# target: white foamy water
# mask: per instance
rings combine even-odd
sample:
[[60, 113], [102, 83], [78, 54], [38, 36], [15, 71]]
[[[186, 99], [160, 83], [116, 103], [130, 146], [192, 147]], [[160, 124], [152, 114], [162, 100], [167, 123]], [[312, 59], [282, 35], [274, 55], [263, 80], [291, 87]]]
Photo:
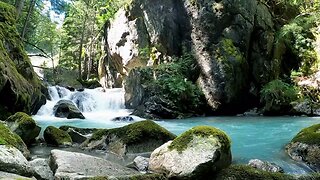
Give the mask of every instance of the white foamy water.
[[[111, 120], [116, 117], [129, 116], [131, 112], [127, 109], [125, 109], [124, 100], [124, 90], [120, 88], [110, 89], [104, 91], [102, 88], [90, 89], [84, 89], [84, 91], [76, 91], [72, 92], [66, 88], [58, 86], [52, 86], [48, 88], [51, 100], [47, 100], [47, 103], [43, 106], [42, 106], [38, 112], [34, 117], [35, 120], [44, 125], [56, 124], [58, 122], [62, 124], [67, 124], [71, 122], [74, 124], [81, 123], [91, 124], [91, 122], [93, 126], [96, 123], [114, 124], [117, 123]], [[69, 100], [73, 102], [79, 109], [82, 112], [86, 119], [72, 119], [60, 118], [54, 117], [53, 107], [59, 100]], [[136, 120], [138, 120], [141, 118], [136, 117], [132, 117]], [[120, 122], [119, 126], [125, 124]]]

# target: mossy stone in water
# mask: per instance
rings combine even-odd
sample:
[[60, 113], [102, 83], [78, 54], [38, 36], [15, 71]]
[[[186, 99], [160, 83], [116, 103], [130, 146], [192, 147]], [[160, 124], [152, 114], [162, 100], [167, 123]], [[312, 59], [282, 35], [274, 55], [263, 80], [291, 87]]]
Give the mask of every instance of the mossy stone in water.
[[5, 124], [1, 123], [0, 124], [0, 145], [9, 145], [13, 146], [22, 152], [25, 157], [28, 158], [30, 154], [29, 150], [28, 150], [26, 145], [20, 137], [21, 136], [19, 136], [11, 131], [10, 130]]
[[292, 140], [292, 142], [298, 142], [310, 145], [320, 145], [320, 124], [318, 124], [302, 129]]
[[222, 131], [216, 128], [208, 126], [197, 126], [185, 132], [175, 139], [173, 141], [169, 147], [170, 150], [175, 149], [180, 152], [181, 152], [188, 147], [188, 144], [193, 140], [194, 136], [207, 137], [214, 136], [212, 137], [217, 137], [221, 143], [222, 147], [220, 147], [224, 150], [229, 150], [230, 148], [231, 141], [227, 134], [226, 134]]
[[106, 129], [100, 130], [94, 133], [91, 139], [92, 140], [98, 140], [105, 136], [111, 135], [115, 135], [121, 139], [123, 143], [130, 145], [130, 144], [134, 144], [148, 141], [150, 139], [163, 140], [161, 141], [166, 142], [175, 138], [176, 136], [167, 130], [156, 123], [150, 120], [144, 120], [146, 121], [142, 121], [131, 124], [128, 125], [123, 127], [111, 129]]
[[91, 138], [82, 145], [91, 149], [95, 149], [103, 147], [107, 147], [107, 151], [112, 152], [120, 156], [124, 156], [128, 153], [135, 153], [150, 152], [165, 143], [175, 138], [176, 136], [156, 123], [150, 120], [146, 120], [127, 125], [123, 127], [111, 129], [107, 129], [99, 130], [94, 133]]
[[24, 142], [28, 145], [32, 143], [39, 134], [41, 130], [41, 129], [32, 118], [28, 114], [21, 112], [17, 112], [17, 113], [9, 117], [6, 121], [9, 125], [11, 130], [20, 136]]
[[51, 145], [57, 146], [62, 145], [70, 145], [72, 144], [72, 140], [69, 134], [68, 133], [53, 126], [49, 126], [45, 129], [44, 134], [44, 138], [47, 143]]
[[243, 165], [231, 165], [231, 166], [227, 168], [222, 170], [218, 173], [214, 179], [219, 180], [224, 180], [229, 179], [240, 180], [244, 179], [245, 180], [292, 180], [297, 179], [292, 176], [286, 174], [280, 173], [274, 173], [268, 172], [261, 170], [256, 169], [249, 166]]

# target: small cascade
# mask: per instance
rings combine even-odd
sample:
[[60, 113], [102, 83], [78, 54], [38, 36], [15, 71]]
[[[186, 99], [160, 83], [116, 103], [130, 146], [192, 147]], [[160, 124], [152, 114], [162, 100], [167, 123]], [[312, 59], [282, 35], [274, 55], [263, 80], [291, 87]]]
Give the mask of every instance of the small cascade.
[[44, 106], [42, 106], [35, 117], [35, 119], [39, 120], [48, 119], [58, 119], [54, 117], [53, 108], [58, 101], [63, 100], [70, 100], [75, 104], [88, 120], [100, 121], [110, 120], [116, 117], [123, 116], [128, 116], [131, 112], [125, 108], [124, 101], [124, 90], [120, 88], [111, 89], [103, 90], [103, 88], [89, 89], [85, 89], [82, 91], [71, 91], [66, 88], [58, 86], [52, 86], [48, 88], [49, 92], [50, 98]]

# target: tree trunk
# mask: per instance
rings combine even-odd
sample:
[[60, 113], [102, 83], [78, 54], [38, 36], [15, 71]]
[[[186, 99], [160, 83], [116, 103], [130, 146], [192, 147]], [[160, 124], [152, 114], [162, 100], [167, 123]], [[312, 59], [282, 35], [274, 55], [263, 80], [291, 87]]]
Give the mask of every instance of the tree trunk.
[[24, 23], [23, 29], [21, 35], [21, 37], [23, 40], [26, 32], [28, 22], [34, 7], [36, 2], [35, 0], [31, 0], [30, 2], [30, 6], [29, 7], [27, 16]]
[[83, 22], [82, 28], [82, 32], [81, 37], [79, 49], [78, 65], [79, 80], [82, 80], [82, 55], [84, 39], [85, 31], [85, 27], [87, 19], [87, 16], [85, 16], [85, 18]]
[[24, 6], [24, 4], [25, 0], [16, 0], [15, 5], [17, 11], [17, 15], [16, 19], [19, 19], [19, 17]]

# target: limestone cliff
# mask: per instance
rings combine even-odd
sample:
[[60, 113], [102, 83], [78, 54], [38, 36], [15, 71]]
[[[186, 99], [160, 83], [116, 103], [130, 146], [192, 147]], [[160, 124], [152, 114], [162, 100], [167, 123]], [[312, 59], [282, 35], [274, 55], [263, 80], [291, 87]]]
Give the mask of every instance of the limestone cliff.
[[[158, 64], [169, 62], [173, 56], [181, 56], [183, 48], [193, 54], [200, 70], [197, 80], [198, 85], [204, 94], [212, 112], [222, 114], [230, 114], [242, 112], [249, 107], [256, 106], [259, 102], [259, 93], [262, 86], [268, 82], [278, 77], [281, 73], [282, 59], [274, 59], [274, 48], [277, 23], [273, 21], [273, 15], [280, 12], [272, 12], [269, 6], [257, 0], [192, 0], [155, 0], [151, 1], [143, 0], [133, 0], [118, 12], [114, 20], [106, 27], [106, 47], [109, 57], [102, 66], [106, 69], [113, 68], [113, 79], [120, 79], [118, 87], [131, 70], [137, 67], [150, 65], [154, 67]], [[126, 92], [128, 97], [139, 99], [129, 99], [137, 105], [129, 107], [135, 109], [147, 102], [140, 93], [144, 90], [133, 90], [137, 87], [141, 89], [141, 86], [135, 85], [135, 87], [125, 87], [132, 90]], [[144, 58], [144, 52], [147, 48], [150, 58]], [[127, 82], [125, 86], [132, 86], [136, 83]], [[129, 81], [136, 78], [128, 77]]]
[[21, 111], [31, 114], [32, 113], [36, 113], [39, 108], [45, 103], [46, 99], [44, 95], [41, 91], [45, 91], [46, 88], [42, 86], [40, 81], [35, 73], [23, 47], [19, 34], [17, 32], [15, 24], [15, 16], [16, 12], [14, 7], [0, 1], [0, 119], [3, 119], [16, 112]]

